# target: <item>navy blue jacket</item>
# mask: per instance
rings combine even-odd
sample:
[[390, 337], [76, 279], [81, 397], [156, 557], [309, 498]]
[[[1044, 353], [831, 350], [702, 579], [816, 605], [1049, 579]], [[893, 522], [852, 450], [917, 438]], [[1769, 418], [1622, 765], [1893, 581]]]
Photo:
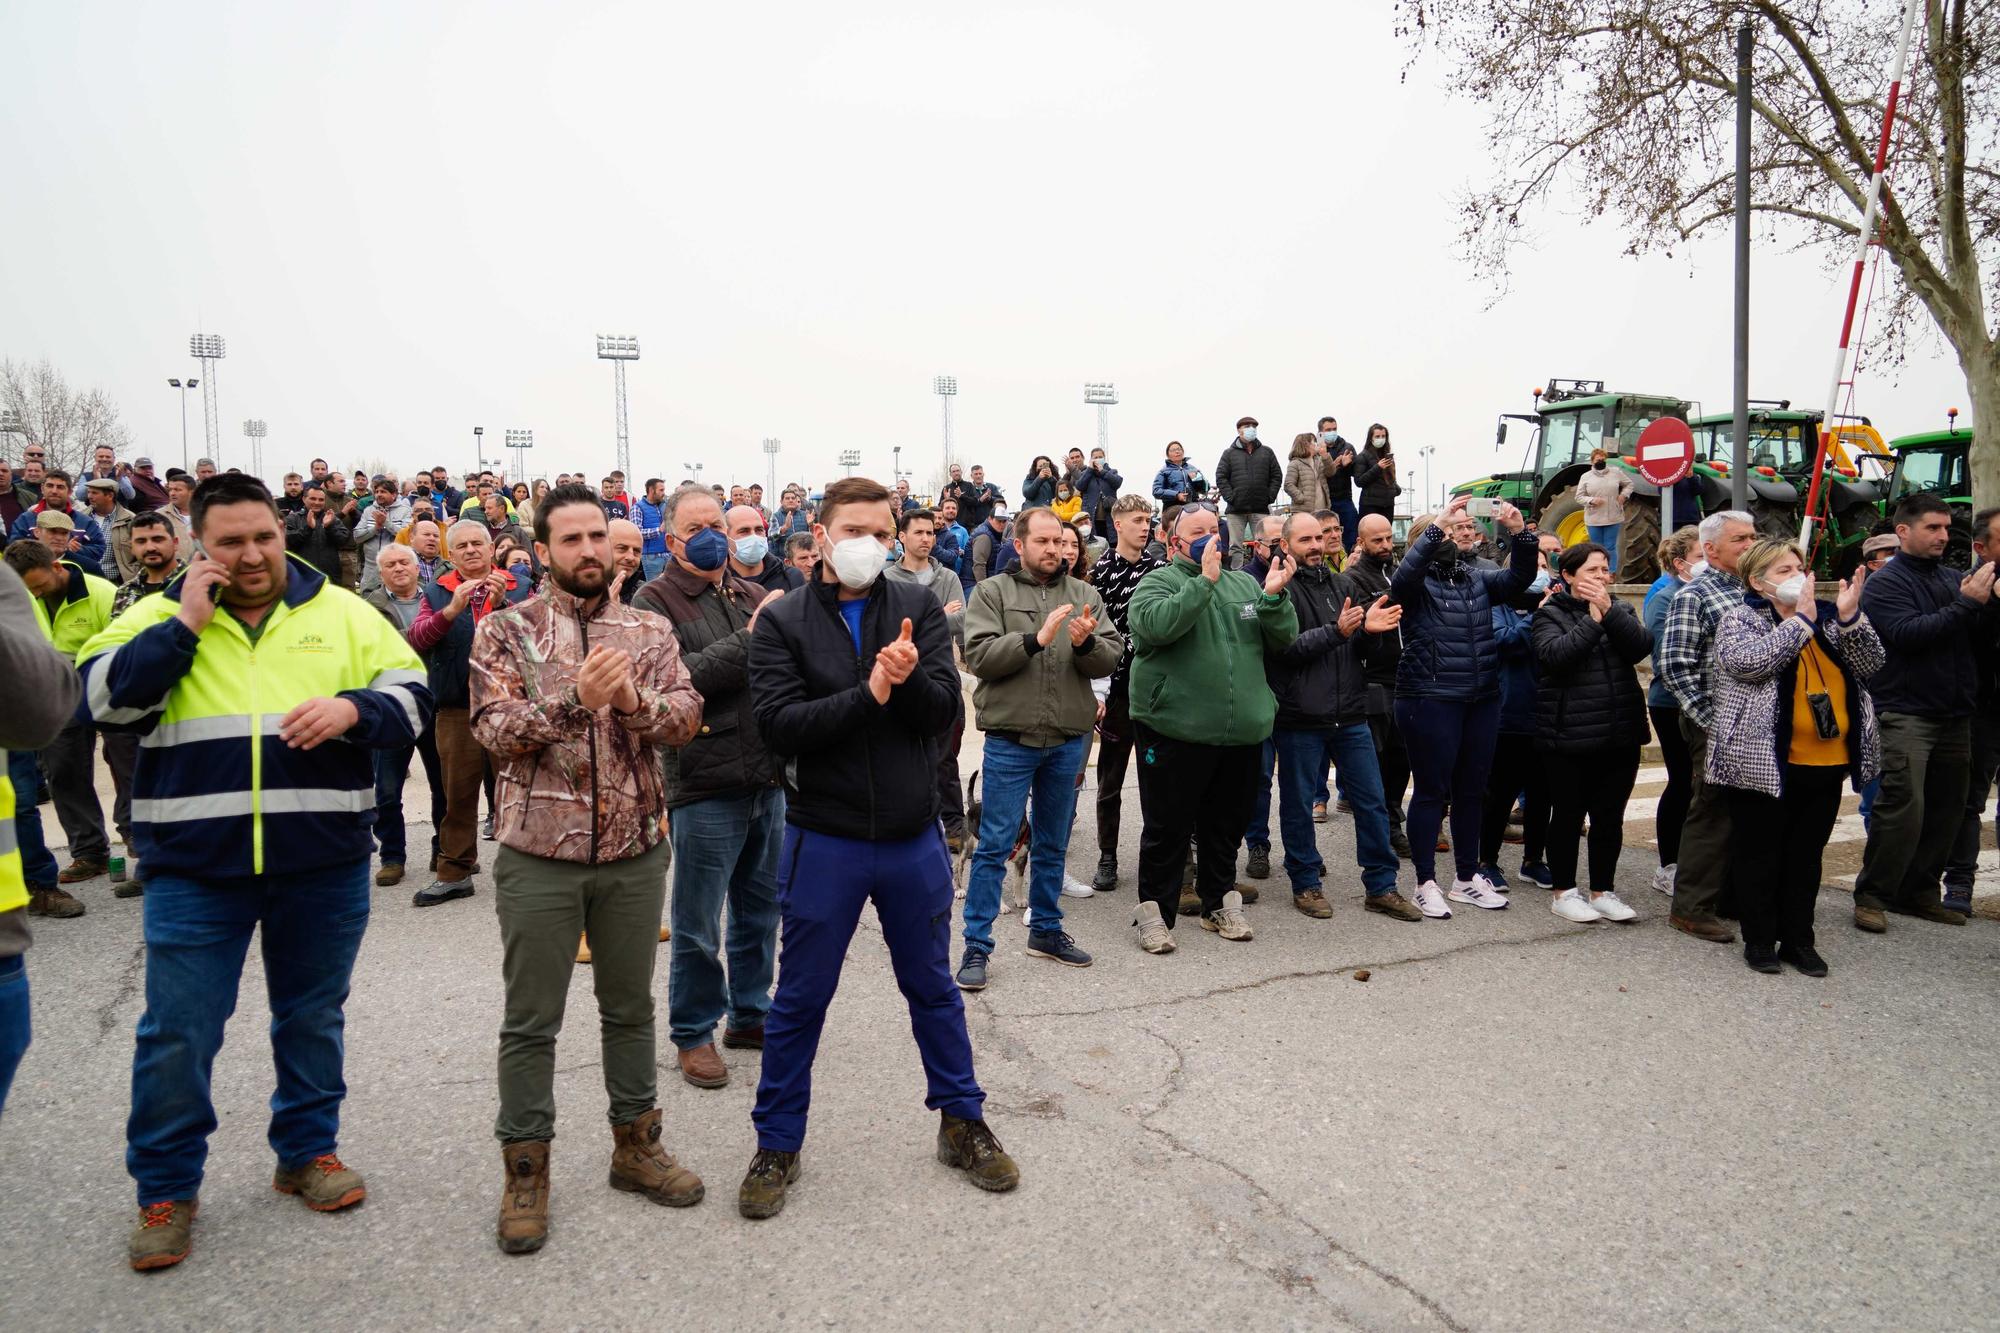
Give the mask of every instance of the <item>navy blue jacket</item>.
[[1073, 475], [1073, 484], [1082, 501], [1081, 513], [1092, 519], [1097, 526], [1102, 527], [1101, 520], [1109, 514], [1123, 483], [1122, 475], [1107, 462], [1101, 470], [1086, 466]]
[[1198, 471], [1184, 463], [1177, 465], [1170, 462], [1164, 464], [1156, 474], [1152, 484], [1152, 496], [1166, 506], [1180, 504], [1179, 495], [1185, 492], [1189, 502], [1199, 500], [1207, 489], [1205, 481], [1196, 479]]
[[1511, 539], [1510, 565], [1504, 569], [1476, 568], [1467, 560], [1437, 558], [1450, 544], [1442, 529], [1433, 523], [1412, 543], [1391, 581], [1392, 598], [1404, 608], [1396, 693], [1399, 698], [1434, 698], [1470, 701], [1494, 697], [1499, 691], [1499, 663], [1491, 616], [1493, 606], [1507, 603], [1531, 583], [1538, 569], [1535, 532], [1525, 527]]
[[1491, 609], [1491, 623], [1499, 658], [1499, 688], [1501, 705], [1498, 729], [1502, 734], [1532, 737], [1537, 729], [1538, 668], [1531, 632], [1532, 615], [1502, 604]]
[[1892, 712], [1933, 719], [1969, 718], [1975, 713], [1978, 676], [1972, 641], [1988, 609], [1960, 592], [1961, 573], [1937, 561], [1900, 553], [1865, 581], [1860, 604], [1884, 646], [1887, 663], [1867, 685], [1878, 713]]

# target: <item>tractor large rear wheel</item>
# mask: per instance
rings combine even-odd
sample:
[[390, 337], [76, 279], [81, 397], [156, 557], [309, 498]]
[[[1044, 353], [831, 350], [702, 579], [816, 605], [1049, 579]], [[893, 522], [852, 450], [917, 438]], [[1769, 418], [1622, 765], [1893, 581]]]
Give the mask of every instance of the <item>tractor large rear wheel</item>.
[[1588, 539], [1582, 506], [1575, 493], [1575, 487], [1571, 486], [1553, 496], [1540, 515], [1537, 525], [1539, 531], [1556, 535], [1565, 548]]
[[1795, 510], [1759, 501], [1753, 501], [1751, 511], [1755, 524], [1757, 537], [1797, 543], [1801, 522]]
[[1633, 496], [1626, 499], [1625, 517], [1620, 534], [1620, 565], [1615, 581], [1626, 584], [1650, 584], [1659, 575], [1658, 548], [1661, 540], [1659, 507], [1656, 498]]

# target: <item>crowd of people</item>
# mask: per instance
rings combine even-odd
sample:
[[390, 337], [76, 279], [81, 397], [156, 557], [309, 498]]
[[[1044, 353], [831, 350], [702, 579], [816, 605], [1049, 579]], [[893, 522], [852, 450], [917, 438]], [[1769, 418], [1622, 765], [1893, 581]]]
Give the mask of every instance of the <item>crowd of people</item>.
[[[1678, 931], [1742, 948], [1756, 971], [1828, 974], [1813, 931], [1822, 855], [1849, 786], [1863, 794], [1868, 836], [1852, 920], [1878, 934], [1891, 914], [1963, 925], [2000, 750], [1999, 510], [1977, 515], [1972, 575], [1941, 564], [1952, 515], [1935, 498], [1912, 496], [1832, 599], [1816, 592], [1804, 553], [1730, 510], [1668, 535], [1639, 609], [1614, 591], [1616, 536], [1564, 546], [1503, 501], [1483, 527], [1461, 496], [1396, 537], [1397, 460], [1379, 423], [1356, 446], [1325, 416], [1279, 459], [1246, 415], [1208, 478], [1177, 441], [1132, 486], [1101, 449], [1033, 458], [1014, 500], [978, 466], [952, 467], [934, 503], [860, 477], [780, 491], [569, 474], [531, 483], [490, 473], [341, 474], [320, 459], [276, 485], [201, 460], [193, 475], [103, 451], [74, 479], [35, 448], [0, 466], [0, 658], [16, 696], [0, 727], [0, 1105], [28, 1042], [27, 919], [82, 917], [85, 885], [144, 902], [145, 1008], [137, 1029], [126, 1156], [139, 1203], [131, 1266], [168, 1268], [188, 1256], [213, 1112], [209, 1080], [251, 937], [261, 926], [277, 1077], [269, 1128], [278, 1188], [325, 1212], [359, 1203], [367, 1186], [339, 1157], [343, 1007], [374, 890], [416, 876], [415, 909], [493, 894], [504, 948], [498, 1055], [499, 1247], [534, 1252], [549, 1237], [554, 1055], [574, 966], [594, 968], [614, 1186], [671, 1207], [699, 1203], [703, 1181], [665, 1148], [656, 1085], [655, 954], [669, 940], [666, 1016], [680, 1076], [697, 1089], [730, 1083], [724, 1049], [762, 1051], [741, 1213], [772, 1217], [799, 1175], [819, 1035], [864, 904], [873, 902], [917, 1039], [941, 1161], [991, 1192], [1013, 1188], [1020, 1171], [985, 1121], [961, 995], [994, 984], [1006, 876], [1025, 879], [1026, 957], [1089, 967], [1064, 903], [1134, 887], [1133, 942], [1148, 955], [1172, 954], [1182, 916], [1224, 941], [1248, 942], [1275, 850], [1297, 912], [1323, 922], [1352, 883], [1362, 909], [1413, 925], [1511, 906], [1516, 876], [1568, 923], [1635, 922], [1618, 882], [1626, 809], [1649, 741], [1666, 769], [1651, 880]], [[1088, 882], [1066, 869], [1093, 748], [1095, 868]], [[431, 846], [410, 847], [403, 799], [421, 758]], [[1120, 868], [1122, 813], [1134, 769], [1141, 831], [1132, 875]], [[1350, 818], [1354, 872], [1328, 867], [1318, 829]], [[38, 807], [45, 791], [69, 850], [57, 864]], [[99, 742], [115, 796], [108, 830], [96, 790]], [[975, 779], [961, 782], [963, 744], [977, 727]], [[962, 895], [956, 964], [948, 924]]]

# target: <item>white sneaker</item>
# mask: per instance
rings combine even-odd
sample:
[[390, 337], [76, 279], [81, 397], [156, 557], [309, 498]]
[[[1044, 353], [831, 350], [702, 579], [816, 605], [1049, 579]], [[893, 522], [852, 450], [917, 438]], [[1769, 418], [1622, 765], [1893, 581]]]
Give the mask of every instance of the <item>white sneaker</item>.
[[1232, 889], [1223, 895], [1221, 904], [1216, 911], [1201, 918], [1201, 924], [1204, 929], [1220, 934], [1221, 939], [1235, 941], [1250, 941], [1253, 937], [1253, 932], [1244, 913], [1242, 896], [1239, 891]]
[[1435, 880], [1427, 880], [1418, 886], [1414, 894], [1415, 902], [1424, 916], [1436, 919], [1448, 919], [1453, 915]]
[[1143, 901], [1138, 904], [1135, 920], [1140, 947], [1149, 954], [1165, 954], [1173, 952], [1176, 948], [1170, 929], [1165, 925], [1158, 903], [1150, 901]]
[[1554, 914], [1572, 922], [1587, 923], [1601, 921], [1604, 917], [1587, 898], [1576, 889], [1569, 889], [1555, 896], [1551, 901], [1551, 909]]
[[1656, 868], [1652, 876], [1651, 885], [1656, 891], [1670, 897], [1674, 895], [1677, 864], [1669, 864]]
[[1095, 896], [1095, 891], [1089, 884], [1079, 880], [1065, 872], [1060, 896], [1075, 898], [1090, 898]]
[[1471, 904], [1487, 910], [1506, 909], [1509, 905], [1508, 899], [1497, 893], [1483, 876], [1475, 875], [1471, 881], [1456, 881], [1446, 895], [1450, 900]]
[[1619, 898], [1615, 892], [1607, 892], [1590, 898], [1589, 906], [1603, 918], [1615, 922], [1630, 922], [1637, 919], [1638, 913]]

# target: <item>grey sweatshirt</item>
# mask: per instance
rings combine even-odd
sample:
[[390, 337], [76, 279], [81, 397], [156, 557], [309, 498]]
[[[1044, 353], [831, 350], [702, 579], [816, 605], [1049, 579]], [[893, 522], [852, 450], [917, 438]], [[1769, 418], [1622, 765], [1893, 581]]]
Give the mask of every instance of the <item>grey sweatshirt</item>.
[[[14, 570], [0, 565], [0, 679], [8, 683], [10, 706], [0, 710], [0, 761], [4, 761], [6, 749], [38, 750], [52, 741], [76, 709], [81, 681], [71, 663], [51, 646], [38, 625], [29, 591]], [[0, 913], [0, 957], [14, 957], [25, 951], [30, 942], [24, 907]], [[15, 802], [34, 803], [36, 792], [15, 792]]]

